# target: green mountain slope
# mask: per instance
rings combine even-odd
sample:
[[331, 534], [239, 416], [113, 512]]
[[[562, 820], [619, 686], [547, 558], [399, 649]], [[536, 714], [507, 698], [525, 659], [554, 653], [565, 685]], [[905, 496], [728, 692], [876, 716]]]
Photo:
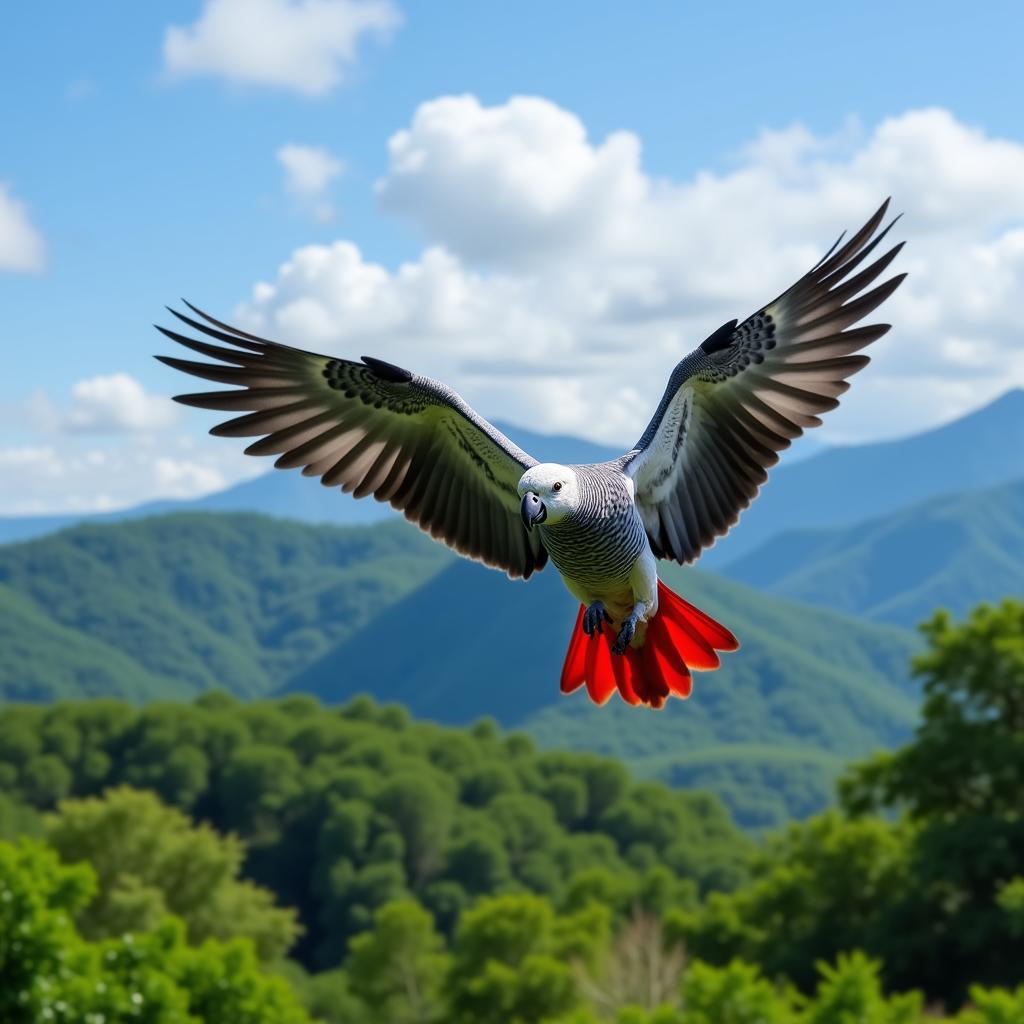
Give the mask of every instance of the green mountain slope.
[[[661, 713], [613, 703], [596, 709], [582, 693], [561, 697], [557, 677], [577, 608], [554, 573], [543, 572], [527, 584], [515, 584], [472, 563], [457, 562], [377, 617], [363, 632], [338, 646], [291, 680], [287, 689], [312, 692], [328, 702], [340, 702], [366, 688], [379, 699], [402, 702], [419, 716], [457, 725], [489, 714], [505, 725], [523, 727], [545, 746], [597, 751], [620, 756], [649, 776], [719, 789], [745, 825], [764, 825], [791, 813], [809, 813], [827, 800], [835, 767], [841, 760], [901, 741], [908, 733], [916, 715], [916, 697], [907, 680], [907, 661], [916, 641], [912, 634], [764, 596], [744, 586], [694, 570], [663, 566], [666, 581], [735, 630], [744, 646], [715, 673], [697, 677], [693, 698], [685, 702], [671, 701]], [[740, 753], [748, 775], [742, 801], [726, 775]], [[793, 750], [805, 751], [807, 758], [793, 758]]]
[[717, 570], [754, 550], [780, 532], [791, 529], [841, 528], [896, 512], [918, 502], [940, 499], [952, 492], [1001, 486], [1019, 479], [1024, 473], [1024, 390], [1013, 389], [979, 410], [941, 427], [903, 439], [831, 449], [796, 465], [781, 465], [731, 532], [703, 555], [702, 564]]
[[796, 530], [783, 533], [723, 570], [728, 576], [787, 598], [832, 607], [879, 621], [905, 625], [914, 625], [940, 606], [961, 614], [980, 601], [1024, 594], [1024, 483], [1024, 479], [1013, 484], [934, 499], [852, 527], [824, 530]]
[[523, 583], [459, 559], [401, 521], [365, 528], [317, 527], [256, 516], [179, 514], [124, 523], [77, 527], [49, 537], [0, 549], [0, 696], [39, 700], [80, 695], [178, 698], [216, 686], [246, 697], [279, 689], [311, 691], [332, 704], [364, 691], [408, 706], [418, 716], [458, 725], [486, 716], [532, 733], [545, 747], [598, 751], [623, 757], [646, 776], [717, 790], [745, 825], [762, 825], [821, 807], [839, 761], [901, 741], [914, 721], [916, 701], [905, 675], [912, 634], [766, 596], [746, 586], [698, 571], [663, 567], [668, 582], [736, 631], [744, 646], [715, 673], [698, 677], [694, 697], [657, 713], [613, 703], [598, 710], [581, 694], [561, 696], [557, 678], [577, 607], [553, 571]]
[[15, 701], [47, 702], [59, 699], [118, 695], [131, 700], [186, 696], [188, 688], [174, 680], [150, 672], [112, 645], [54, 621], [27, 598], [5, 587], [0, 587], [0, 691], [5, 699]]
[[180, 696], [218, 686], [244, 696], [268, 692], [328, 648], [362, 628], [380, 609], [422, 583], [452, 558], [446, 551], [403, 522], [348, 530], [311, 526], [247, 515], [180, 514], [117, 524], [81, 526], [36, 541], [0, 548], [0, 637], [4, 640], [0, 662], [0, 696], [46, 700], [53, 695]]

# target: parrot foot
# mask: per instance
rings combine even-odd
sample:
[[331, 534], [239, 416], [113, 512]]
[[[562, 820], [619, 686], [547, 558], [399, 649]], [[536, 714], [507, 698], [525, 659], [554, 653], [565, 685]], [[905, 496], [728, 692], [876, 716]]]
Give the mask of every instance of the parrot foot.
[[601, 601], [595, 601], [585, 610], [582, 626], [584, 633], [588, 636], [592, 636], [595, 632], [603, 635], [603, 629], [604, 623], [611, 623], [612, 620]]
[[635, 634], [638, 622], [638, 617], [634, 612], [625, 619], [615, 642], [612, 648], [612, 652], [620, 655], [624, 655], [632, 640]]

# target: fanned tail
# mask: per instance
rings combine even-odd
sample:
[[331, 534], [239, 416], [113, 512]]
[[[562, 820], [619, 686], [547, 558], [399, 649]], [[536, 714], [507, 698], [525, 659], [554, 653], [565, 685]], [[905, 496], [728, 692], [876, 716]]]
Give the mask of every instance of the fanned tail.
[[561, 677], [561, 692], [569, 694], [585, 684], [590, 698], [599, 705], [606, 703], [616, 691], [630, 705], [645, 704], [659, 709], [670, 695], [686, 699], [692, 691], [692, 670], [709, 671], [720, 666], [719, 652], [735, 651], [740, 644], [729, 630], [677, 595], [659, 580], [658, 585], [659, 610], [647, 625], [646, 634], [640, 646], [628, 648], [624, 655], [614, 655], [610, 649], [616, 638], [609, 628], [588, 637], [581, 628], [585, 609], [581, 606], [570, 642]]

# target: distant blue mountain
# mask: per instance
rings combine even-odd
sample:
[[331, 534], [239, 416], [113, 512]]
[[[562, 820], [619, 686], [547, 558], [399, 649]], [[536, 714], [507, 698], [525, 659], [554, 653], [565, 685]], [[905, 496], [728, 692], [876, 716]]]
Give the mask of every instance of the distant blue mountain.
[[931, 498], [990, 487], [1024, 478], [1024, 391], [1016, 388], [979, 410], [942, 427], [900, 440], [831, 449], [804, 461], [778, 468], [732, 532], [702, 557], [702, 565], [718, 569], [759, 547], [775, 535], [792, 529], [849, 526]]
[[942, 606], [961, 616], [977, 603], [1024, 595], [1024, 478], [1012, 484], [927, 500], [891, 514], [847, 527], [795, 530], [780, 533], [721, 570], [727, 576], [780, 596], [899, 625], [914, 625]]

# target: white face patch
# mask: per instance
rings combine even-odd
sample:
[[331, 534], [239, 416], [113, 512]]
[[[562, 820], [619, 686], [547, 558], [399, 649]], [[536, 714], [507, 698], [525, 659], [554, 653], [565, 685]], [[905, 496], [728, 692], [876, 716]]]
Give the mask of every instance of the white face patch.
[[521, 478], [518, 485], [518, 492], [521, 497], [530, 492], [537, 494], [545, 508], [547, 514], [545, 522], [549, 524], [557, 523], [579, 505], [579, 488], [577, 475], [568, 467], [552, 463], [546, 463], [530, 468]]

